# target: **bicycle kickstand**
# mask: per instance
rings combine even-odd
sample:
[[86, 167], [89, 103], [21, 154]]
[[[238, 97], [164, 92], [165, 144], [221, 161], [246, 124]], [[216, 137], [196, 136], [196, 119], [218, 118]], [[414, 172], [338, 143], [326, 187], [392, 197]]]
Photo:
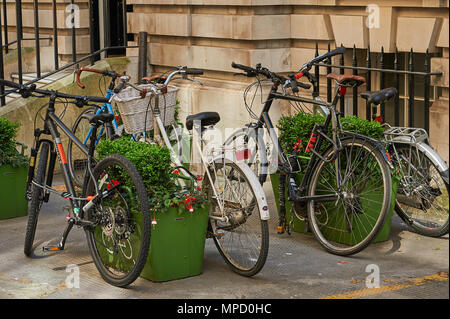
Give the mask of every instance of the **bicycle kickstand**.
[[66, 240], [68, 236], [76, 221], [73, 217], [70, 217], [68, 221], [68, 225], [67, 225], [62, 237], [61, 240], [57, 246], [45, 246], [43, 247], [43, 251], [60, 251], [64, 250]]

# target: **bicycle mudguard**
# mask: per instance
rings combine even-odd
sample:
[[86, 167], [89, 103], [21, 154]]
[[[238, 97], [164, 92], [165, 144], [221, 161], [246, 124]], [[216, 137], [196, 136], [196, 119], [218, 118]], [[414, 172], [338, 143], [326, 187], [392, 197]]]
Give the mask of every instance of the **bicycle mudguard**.
[[446, 163], [432, 147], [427, 144], [423, 142], [419, 142], [417, 143], [411, 144], [411, 138], [404, 136], [399, 136], [392, 139], [392, 142], [396, 142], [404, 144], [409, 144], [415, 146], [428, 157], [433, 164], [437, 167], [439, 171], [448, 184], [449, 175], [448, 171], [449, 169]]
[[233, 163], [239, 167], [243, 171], [255, 193], [256, 198], [258, 203], [260, 216], [261, 220], [269, 220], [270, 218], [269, 208], [265, 194], [261, 184], [256, 176], [249, 166], [242, 162], [238, 162], [234, 160], [231, 156], [226, 156], [228, 155], [221, 154], [212, 159], [210, 162], [218, 162], [223, 163], [225, 160], [229, 163]]

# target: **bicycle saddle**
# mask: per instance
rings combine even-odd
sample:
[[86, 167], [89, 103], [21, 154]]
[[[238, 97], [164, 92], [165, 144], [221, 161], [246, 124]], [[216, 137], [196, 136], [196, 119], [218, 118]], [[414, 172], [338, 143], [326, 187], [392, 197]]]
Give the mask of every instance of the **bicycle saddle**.
[[360, 76], [347, 74], [335, 74], [331, 73], [327, 75], [327, 78], [332, 79], [333, 79], [341, 85], [343, 86], [356, 87], [361, 85], [365, 83], [366, 82], [365, 78]]
[[363, 92], [359, 95], [363, 98], [366, 99], [369, 104], [373, 104], [377, 105], [386, 101], [397, 95], [398, 92], [397, 92], [396, 88], [391, 87], [391, 88], [384, 89], [379, 91], [369, 91]]
[[196, 114], [187, 116], [186, 121], [186, 127], [189, 131], [190, 130], [194, 127], [193, 126], [194, 121], [201, 121], [201, 125], [202, 129], [208, 126], [214, 125], [220, 121], [220, 117], [218, 113], [216, 112], [202, 112]]
[[114, 118], [114, 114], [108, 113], [93, 114], [89, 113], [86, 113], [82, 115], [82, 118], [88, 119], [89, 123], [96, 125], [101, 125], [105, 123], [111, 122]]

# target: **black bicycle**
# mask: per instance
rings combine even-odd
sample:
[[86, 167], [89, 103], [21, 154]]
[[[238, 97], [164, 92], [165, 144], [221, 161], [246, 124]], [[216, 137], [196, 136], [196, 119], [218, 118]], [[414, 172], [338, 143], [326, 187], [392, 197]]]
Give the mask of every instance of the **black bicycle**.
[[[321, 245], [329, 252], [339, 255], [348, 255], [356, 253], [367, 247], [383, 227], [391, 202], [392, 185], [389, 160], [386, 152], [377, 140], [352, 132], [344, 131], [339, 120], [339, 114], [336, 110], [336, 105], [339, 99], [345, 92], [346, 87], [356, 87], [364, 83], [364, 78], [349, 75], [343, 76], [336, 75], [337, 86], [334, 98], [331, 103], [289, 94], [288, 90], [297, 93], [300, 87], [310, 89], [310, 84], [296, 81], [299, 77], [306, 76], [310, 81], [315, 82], [314, 76], [308, 72], [313, 64], [335, 55], [344, 53], [345, 48], [341, 47], [309, 62], [296, 74], [292, 74], [286, 77], [277, 74], [259, 65], [255, 68], [232, 63], [232, 67], [242, 70], [244, 75], [251, 77], [262, 76], [273, 83], [260, 115], [253, 114], [256, 122], [250, 124], [234, 133], [226, 140], [224, 144], [240, 143], [247, 151], [248, 157], [245, 159], [259, 177], [261, 184], [266, 181], [269, 165], [277, 161], [277, 170], [280, 174], [280, 202], [279, 233], [283, 233], [288, 225], [286, 219], [286, 190], [294, 214], [300, 219], [308, 219], [310, 227]], [[312, 132], [306, 151], [312, 154], [300, 183], [295, 180], [300, 168], [296, 155], [286, 156], [281, 149], [269, 113], [272, 104], [275, 99], [306, 103], [324, 108], [328, 113], [324, 124], [316, 124]], [[274, 149], [268, 150], [268, 144], [264, 140], [264, 130], [268, 133]], [[284, 93], [277, 92], [281, 85], [284, 89]]]
[[[27, 198], [30, 202], [28, 209], [28, 220], [25, 237], [24, 252], [27, 257], [32, 255], [39, 214], [44, 202], [48, 202], [50, 193], [56, 193], [69, 201], [70, 205], [67, 226], [58, 245], [42, 247], [44, 251], [60, 251], [64, 249], [67, 237], [74, 225], [84, 228], [89, 248], [94, 262], [104, 280], [113, 285], [123, 287], [132, 283], [140, 274], [146, 262], [150, 244], [151, 224], [148, 199], [143, 181], [135, 166], [125, 157], [118, 155], [110, 155], [97, 162], [94, 156], [98, 128], [103, 125], [110, 124], [114, 117], [109, 113], [85, 113], [84, 115], [92, 127], [92, 134], [88, 145], [83, 144], [55, 113], [55, 105], [59, 103], [71, 103], [80, 108], [95, 103], [107, 103], [108, 99], [101, 97], [78, 96], [66, 94], [55, 91], [38, 89], [33, 85], [27, 86], [0, 79], [1, 84], [13, 88], [5, 93], [18, 92], [23, 98], [34, 97], [49, 97], [49, 103], [43, 105], [36, 114], [34, 134], [35, 140], [31, 152], [27, 181]], [[88, 163], [85, 172], [83, 186], [80, 193], [76, 191], [59, 133], [58, 128], [86, 154]], [[51, 187], [57, 157], [59, 159], [66, 190], [60, 193]], [[36, 117], [44, 109], [46, 110], [43, 119], [43, 129], [36, 128]], [[50, 135], [50, 139], [42, 138], [43, 135]], [[38, 157], [37, 167], [34, 166]]]

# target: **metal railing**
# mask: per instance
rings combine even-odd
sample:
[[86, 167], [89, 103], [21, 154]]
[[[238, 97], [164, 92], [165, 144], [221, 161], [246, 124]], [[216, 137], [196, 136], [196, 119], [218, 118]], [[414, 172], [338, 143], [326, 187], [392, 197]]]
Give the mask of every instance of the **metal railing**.
[[[23, 84], [22, 45], [22, 41], [35, 41], [36, 77], [25, 84], [31, 84], [69, 68], [77, 65], [85, 60], [90, 59], [90, 63], [93, 64], [100, 59], [100, 53], [105, 52], [107, 57], [109, 51], [119, 49], [134, 48], [137, 46], [127, 46], [126, 11], [126, 1], [122, 0], [123, 28], [123, 46], [111, 46], [109, 42], [104, 48], [95, 51], [95, 45], [99, 45], [93, 41], [93, 21], [98, 22], [98, 0], [89, 0], [89, 15], [91, 38], [91, 43], [90, 54], [84, 56], [78, 59], [75, 18], [75, 1], [71, 0], [71, 14], [72, 18], [71, 25], [72, 62], [60, 67], [58, 43], [58, 39], [57, 0], [52, 1], [52, 36], [40, 37], [39, 14], [39, 7], [38, 0], [33, 0], [34, 32], [34, 38], [23, 38], [23, 31], [22, 6], [22, 0], [15, 0], [16, 26], [16, 40], [8, 42], [7, 3], [11, 3], [5, 0], [0, 3], [2, 7], [3, 17], [0, 15], [0, 47], [0, 78], [4, 79], [4, 55], [10, 52], [12, 44], [17, 46], [17, 74], [19, 83]], [[52, 40], [54, 56], [54, 70], [43, 75], [41, 71], [42, 67], [41, 63], [40, 48], [40, 40]], [[0, 106], [5, 106], [4, 87], [0, 85]]]
[[[327, 59], [325, 63], [319, 63], [315, 64], [315, 76], [319, 80], [320, 76], [319, 68], [322, 67], [326, 68], [326, 73], [332, 73], [332, 69], [338, 69], [341, 75], [347, 69], [352, 70], [352, 74], [358, 75], [358, 71], [365, 71], [366, 85], [366, 90], [369, 91], [373, 88], [372, 77], [373, 73], [379, 73], [379, 90], [386, 88], [386, 75], [393, 75], [394, 86], [400, 93], [400, 76], [405, 74], [408, 78], [407, 85], [408, 112], [407, 126], [415, 127], [415, 111], [414, 102], [416, 98], [415, 93], [415, 76], [424, 77], [424, 129], [429, 133], [430, 85], [430, 76], [442, 76], [442, 72], [431, 72], [430, 67], [431, 57], [427, 49], [425, 56], [425, 61], [423, 71], [415, 70], [414, 63], [414, 53], [412, 48], [408, 54], [408, 70], [401, 70], [399, 59], [399, 53], [397, 48], [393, 54], [393, 69], [385, 68], [387, 60], [387, 56], [382, 46], [379, 61], [380, 68], [372, 67], [374, 61], [369, 46], [367, 49], [365, 66], [357, 66], [357, 51], [355, 46], [353, 46], [352, 57], [352, 66], [345, 66], [344, 55], [341, 55], [338, 65], [332, 63], [331, 58]], [[394, 126], [400, 126], [400, 100], [398, 94], [394, 101]], [[352, 93], [352, 115], [358, 116], [358, 90], [355, 88]], [[326, 91], [327, 101], [331, 103], [332, 95], [332, 80], [327, 78]], [[343, 95], [340, 99], [340, 112], [345, 114], [345, 99]], [[384, 120], [386, 115], [385, 105], [383, 102], [380, 106], [380, 115]], [[366, 119], [369, 120], [371, 114], [370, 105], [366, 104]], [[315, 57], [319, 56], [318, 45], [316, 42]], [[330, 51], [330, 44], [328, 44], [328, 51]]]

